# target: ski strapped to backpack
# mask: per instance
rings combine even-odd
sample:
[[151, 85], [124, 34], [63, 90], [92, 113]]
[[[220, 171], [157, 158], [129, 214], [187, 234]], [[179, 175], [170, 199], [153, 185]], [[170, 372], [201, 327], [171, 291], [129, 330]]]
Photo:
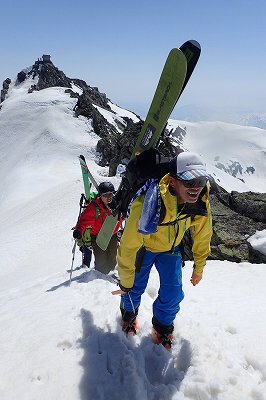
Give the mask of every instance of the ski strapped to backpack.
[[[184, 90], [196, 66], [200, 56], [201, 52], [201, 47], [199, 43], [197, 41], [193, 40], [189, 40], [180, 46], [180, 50], [182, 51], [185, 56], [187, 60], [187, 70], [185, 79], [181, 90], [175, 104], [173, 108], [174, 108], [177, 102]], [[167, 121], [163, 130], [164, 131], [167, 125]], [[157, 142], [158, 143], [159, 139]]]
[[[97, 192], [91, 192], [91, 181], [95, 187], [98, 191], [98, 186], [95, 180], [89, 170], [84, 156], [80, 154], [79, 158], [82, 174], [84, 189], [85, 194], [83, 193], [81, 194], [80, 203], [80, 207], [78, 219], [79, 220], [81, 213], [88, 205], [93, 200], [96, 212], [95, 215], [95, 219], [97, 219], [99, 215], [99, 207], [94, 200], [97, 195]], [[70, 282], [71, 282], [71, 278], [75, 253], [76, 245], [80, 247], [85, 246], [89, 248], [91, 244], [90, 229], [86, 229], [83, 234], [81, 239], [76, 240], [72, 252], [73, 252], [73, 256], [71, 268]]]
[[[98, 184], [89, 170], [84, 156], [80, 154], [79, 158], [82, 174], [84, 186], [85, 196], [86, 200], [86, 204], [84, 208], [92, 201], [96, 210], [95, 219], [97, 219], [99, 215], [99, 206], [94, 200], [98, 194], [99, 188]], [[78, 245], [82, 246], [83, 245], [89, 246], [90, 240], [90, 232], [87, 228], [82, 238], [78, 241]], [[114, 230], [117, 223], [117, 218], [115, 218], [114, 226], [108, 229], [104, 229], [104, 233], [106, 232], [108, 236], [107, 244], [105, 248], [99, 246], [104, 250], [106, 250]], [[98, 192], [91, 192], [91, 186], [90, 181]], [[109, 217], [107, 216], [106, 220]]]
[[181, 90], [179, 96], [177, 100], [178, 100], [185, 88], [192, 74], [199, 59], [201, 52], [201, 47], [199, 43], [197, 41], [193, 40], [189, 40], [180, 46], [180, 50], [182, 51], [185, 56], [187, 60], [187, 70], [185, 79]]
[[174, 48], [170, 52], [167, 58], [151, 104], [146, 118], [140, 133], [131, 158], [143, 151], [150, 148], [155, 147], [158, 140], [173, 109], [181, 92], [186, 77], [187, 67], [187, 60], [184, 54], [180, 49]]
[[[192, 74], [200, 56], [201, 50], [199, 43], [193, 40], [185, 42], [179, 49], [172, 49], [169, 54], [164, 67], [152, 102], [138, 139], [132, 154], [131, 160], [127, 167], [116, 195], [117, 204], [114, 215], [107, 217], [98, 235], [96, 241], [99, 247], [106, 250], [119, 217], [121, 211], [125, 216], [127, 206], [145, 178], [145, 177], [138, 176], [139, 180], [135, 181], [132, 175], [132, 168], [136, 171], [135, 165], [142, 162], [148, 153], [144, 154], [143, 159], [135, 156], [146, 150], [155, 148], [167, 124], [168, 119], [174, 108]], [[151, 167], [152, 176], [146, 176], [146, 178], [153, 177], [160, 178], [165, 170], [159, 171], [162, 167], [156, 167], [153, 171]], [[148, 155], [153, 159], [152, 165], [161, 164], [160, 160], [158, 160], [161, 156], [152, 152]], [[161, 176], [154, 176], [155, 171]], [[166, 163], [170, 160], [164, 160], [162, 163]]]
[[84, 156], [80, 154], [79, 159], [82, 173], [84, 188], [85, 194], [87, 202], [88, 203], [89, 203], [91, 199], [95, 198], [95, 193], [91, 192], [91, 183], [92, 183], [97, 191], [98, 191], [98, 185], [96, 181], [89, 170]]
[[[190, 40], [182, 44], [179, 49], [172, 49], [169, 54], [166, 62], [151, 105], [131, 158], [140, 152], [149, 148], [156, 146], [164, 129], [166, 128], [168, 119], [185, 88], [198, 62], [201, 52], [201, 46], [196, 40]], [[165, 91], [161, 97], [161, 103], [157, 102], [164, 87]], [[186, 71], [184, 76], [183, 73], [184, 63], [186, 66]], [[165, 79], [168, 79], [168, 85], [163, 84]], [[180, 88], [180, 82], [183, 78], [183, 83]], [[170, 77], [172, 73], [172, 81]], [[172, 69], [168, 66], [170, 65]]]

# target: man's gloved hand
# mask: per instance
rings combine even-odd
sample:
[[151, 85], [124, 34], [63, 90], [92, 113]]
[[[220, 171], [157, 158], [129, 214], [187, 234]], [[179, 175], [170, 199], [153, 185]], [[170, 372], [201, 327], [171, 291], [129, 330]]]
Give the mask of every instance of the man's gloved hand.
[[76, 239], [81, 239], [82, 235], [80, 231], [76, 229], [73, 231], [73, 238]]
[[131, 291], [132, 287], [130, 288], [126, 288], [122, 286], [120, 282], [118, 283], [120, 288], [123, 292], [128, 293]]
[[126, 288], [121, 284], [119, 279], [118, 277], [114, 277], [114, 280], [120, 288], [120, 290], [118, 290], [112, 291], [112, 294], [115, 295], [129, 294], [129, 292], [130, 292], [132, 288]]
[[114, 197], [113, 197], [111, 202], [109, 203], [108, 204], [108, 208], [113, 212], [115, 212], [117, 207], [117, 202]]

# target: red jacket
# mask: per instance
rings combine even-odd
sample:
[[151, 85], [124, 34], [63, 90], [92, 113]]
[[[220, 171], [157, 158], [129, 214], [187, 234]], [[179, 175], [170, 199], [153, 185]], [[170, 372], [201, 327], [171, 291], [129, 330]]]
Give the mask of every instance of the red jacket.
[[[110, 210], [104, 205], [99, 196], [92, 200], [80, 216], [80, 217], [75, 228], [80, 231], [82, 236], [87, 228], [91, 227], [91, 232], [90, 230], [91, 235], [97, 235], [102, 227], [103, 223], [107, 216], [112, 214]], [[115, 228], [114, 233], [115, 235], [117, 233], [122, 223], [122, 219], [120, 219], [117, 224]]]

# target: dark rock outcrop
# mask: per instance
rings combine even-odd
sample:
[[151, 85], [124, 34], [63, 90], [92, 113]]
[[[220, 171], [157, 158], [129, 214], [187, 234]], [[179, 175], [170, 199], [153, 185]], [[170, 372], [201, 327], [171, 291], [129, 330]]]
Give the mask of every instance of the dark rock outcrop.
[[139, 132], [140, 132], [142, 123], [134, 123], [132, 120], [125, 118], [126, 126], [125, 126], [123, 134], [118, 134], [106, 135], [100, 139], [97, 145], [97, 150], [101, 155], [101, 165], [109, 165], [109, 176], [114, 176], [116, 173], [118, 165], [123, 162], [123, 159], [129, 159], [130, 157]]
[[87, 86], [79, 97], [75, 109], [75, 115], [77, 116], [81, 115], [90, 119], [91, 119], [93, 128], [95, 132], [100, 138], [96, 149], [100, 156], [99, 165], [104, 166], [109, 166], [109, 176], [115, 176], [117, 167], [124, 158], [129, 158], [131, 154], [139, 132], [141, 128], [142, 123], [134, 123], [131, 119], [126, 117], [122, 118], [122, 122], [114, 117], [114, 121], [117, 127], [106, 120], [96, 106], [98, 106], [106, 110], [111, 112], [111, 109], [108, 103], [109, 100], [105, 94], [99, 92], [98, 89]]
[[[91, 87], [87, 85], [86, 88], [83, 85], [83, 93], [80, 95], [77, 103], [75, 109], [76, 116], [81, 115], [86, 116], [86, 117], [91, 114], [91, 107], [93, 104], [105, 109], [109, 111], [111, 111], [111, 109], [108, 103], [108, 100], [105, 94], [99, 92], [97, 88], [91, 88]], [[91, 116], [88, 117], [91, 118]]]
[[43, 64], [39, 72], [39, 78], [38, 82], [36, 86], [36, 90], [40, 90], [51, 87], [67, 87], [71, 88], [72, 87], [71, 83], [71, 79], [66, 77], [66, 75], [52, 64], [53, 63], [43, 63]]
[[80, 88], [80, 89], [85, 90], [89, 87], [85, 81], [84, 80], [73, 78], [75, 79], [71, 79], [74, 84]]
[[230, 196], [230, 204], [233, 209], [238, 213], [244, 216], [251, 218], [255, 221], [266, 223], [266, 197], [264, 193], [247, 192], [244, 194], [233, 191]]
[[67, 89], [66, 88], [65, 93], [68, 93], [69, 94], [71, 98], [79, 98], [79, 94], [76, 92], [75, 92], [71, 89]]
[[10, 83], [11, 83], [11, 79], [10, 78], [6, 78], [3, 82], [3, 89], [1, 90], [0, 103], [4, 101], [8, 92]]
[[[212, 248], [211, 258], [214, 259], [234, 261], [237, 262], [244, 261], [261, 262], [265, 262], [266, 258], [261, 253], [253, 251], [247, 239], [258, 231], [266, 229], [266, 223], [260, 222], [250, 213], [248, 216], [238, 212], [238, 204], [235, 209], [232, 199], [236, 196], [234, 191], [230, 196], [230, 201], [231, 207], [227, 207], [219, 201], [219, 199], [215, 195], [211, 195], [211, 203], [213, 219], [213, 231], [214, 231], [211, 244]], [[257, 202], [258, 199], [266, 201], [266, 194], [260, 193], [253, 193], [253, 199], [250, 201], [250, 192], [246, 193], [238, 193], [238, 200], [242, 199], [242, 204], [247, 203], [251, 206]]]
[[[260, 210], [263, 213], [262, 207], [265, 207], [266, 201], [266, 193], [253, 193], [249, 192], [241, 193], [234, 192], [218, 196], [212, 193], [210, 197], [213, 222], [213, 234], [211, 244], [211, 254], [209, 259], [216, 260], [226, 260], [234, 262], [240, 262], [247, 261], [253, 263], [266, 263], [266, 256], [253, 248], [250, 244], [247, 239], [258, 231], [266, 229], [265, 214], [260, 214]], [[192, 259], [191, 246], [192, 242], [192, 238], [189, 232], [184, 239], [186, 259]], [[239, 211], [240, 204], [249, 204], [245, 211], [250, 210], [244, 213]], [[258, 220], [258, 215], [261, 215], [261, 221]], [[252, 211], [253, 206], [255, 211], [253, 216]], [[234, 201], [237, 196], [237, 202]], [[224, 200], [228, 200], [228, 204]]]
[[7, 89], [7, 91], [11, 82], [11, 79], [10, 78], [6, 78], [4, 82], [3, 83], [3, 89]]
[[115, 143], [115, 147], [113, 153], [112, 151], [112, 156], [109, 163], [109, 176], [115, 176], [117, 169], [118, 165], [122, 163], [124, 160], [128, 160], [131, 156], [136, 141], [139, 133], [141, 129], [143, 122], [135, 123], [129, 118], [124, 118], [126, 125], [123, 134], [118, 136]]
[[26, 72], [22, 71], [18, 73], [17, 76], [17, 80], [20, 84], [21, 82], [22, 84], [23, 80], [24, 82], [27, 76]]

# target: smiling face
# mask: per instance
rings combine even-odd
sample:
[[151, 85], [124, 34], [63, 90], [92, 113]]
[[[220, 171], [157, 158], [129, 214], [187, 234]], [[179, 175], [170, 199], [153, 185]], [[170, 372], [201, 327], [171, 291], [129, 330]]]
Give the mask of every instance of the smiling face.
[[185, 187], [181, 180], [179, 180], [170, 176], [169, 179], [169, 184], [173, 190], [178, 200], [179, 204], [190, 203], [195, 203], [198, 199], [200, 194], [203, 189], [203, 187]]

